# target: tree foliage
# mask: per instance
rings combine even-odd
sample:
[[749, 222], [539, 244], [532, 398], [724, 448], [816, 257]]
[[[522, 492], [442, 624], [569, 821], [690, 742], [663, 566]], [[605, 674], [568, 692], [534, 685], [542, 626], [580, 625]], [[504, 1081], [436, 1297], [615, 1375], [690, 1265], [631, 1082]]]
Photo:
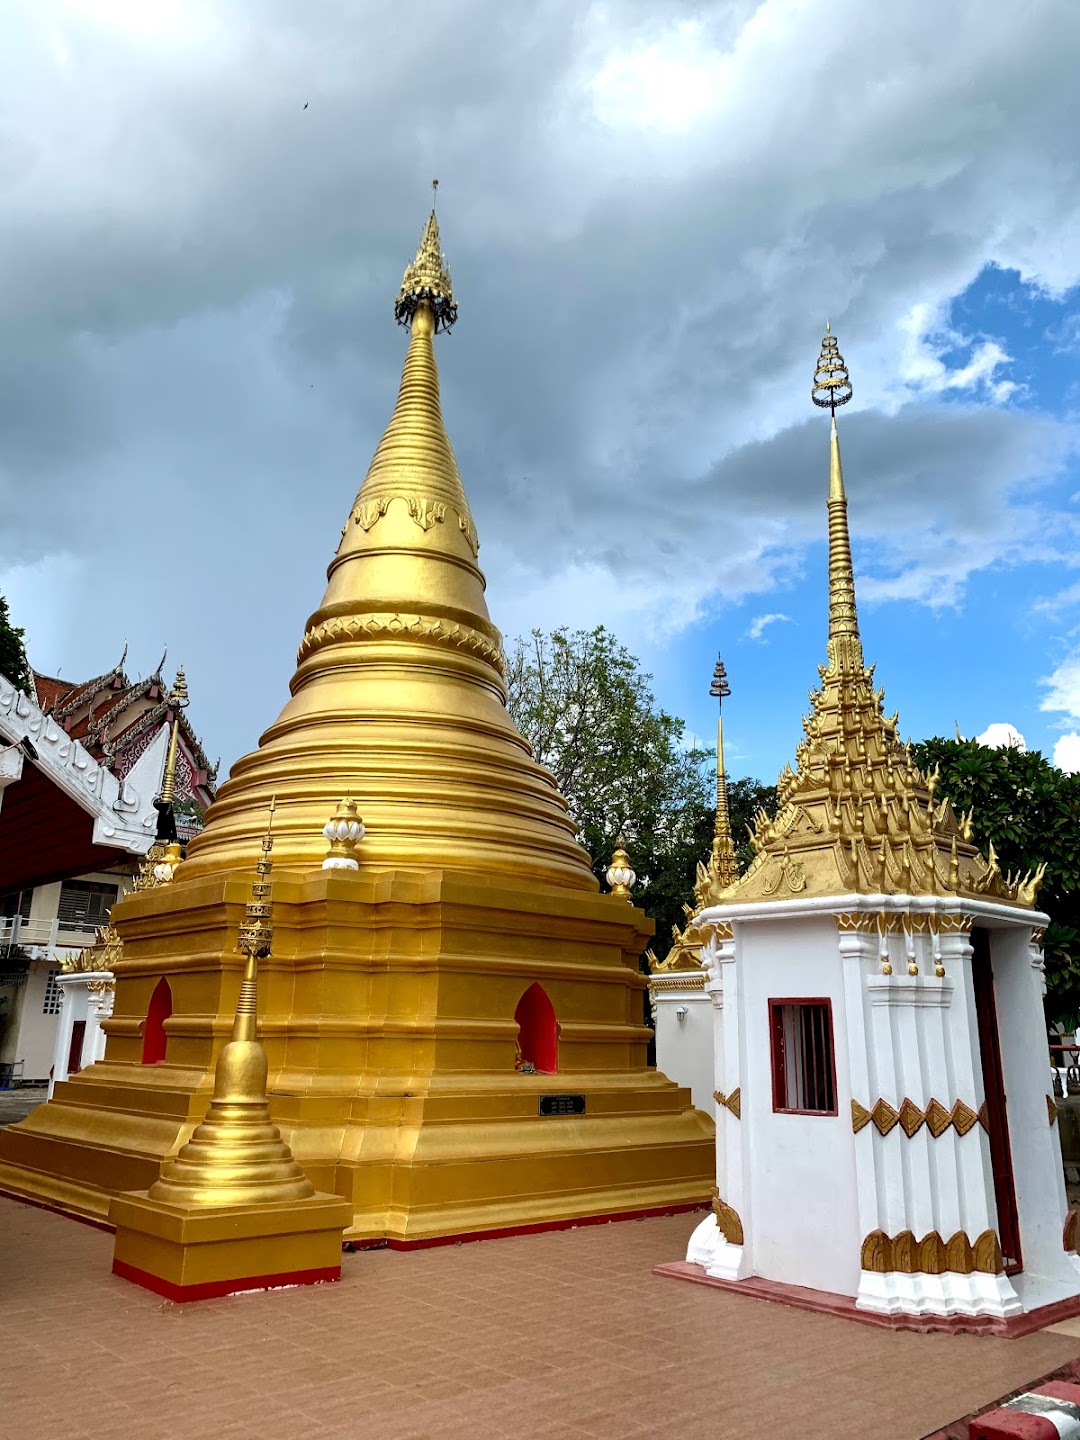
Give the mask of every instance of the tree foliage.
[[1047, 869], [1036, 905], [1051, 917], [1044, 939], [1048, 1018], [1075, 1024], [1080, 1017], [1080, 777], [1063, 773], [1037, 751], [986, 747], [972, 740], [933, 738], [912, 746], [917, 765], [929, 770], [940, 764], [939, 795], [949, 799], [957, 811], [972, 810], [974, 840], [986, 854], [992, 841], [1003, 872], [1030, 870], [1045, 862]]
[[33, 695], [32, 680], [25, 647], [25, 631], [12, 623], [7, 600], [0, 594], [0, 674], [26, 695]]
[[[533, 632], [527, 640], [519, 639], [508, 661], [509, 711], [539, 761], [552, 771], [598, 877], [602, 880], [620, 832], [624, 833], [631, 862], [638, 876], [635, 900], [657, 924], [657, 954], [667, 953], [672, 925], [683, 923], [683, 904], [691, 900], [697, 861], [707, 859], [713, 835], [715, 795], [714, 751], [687, 742], [684, 722], [659, 707], [638, 661], [603, 625], [591, 631]], [[743, 779], [728, 788], [732, 822], [737, 845], [746, 835], [746, 824], [760, 804], [775, 807], [775, 790]]]

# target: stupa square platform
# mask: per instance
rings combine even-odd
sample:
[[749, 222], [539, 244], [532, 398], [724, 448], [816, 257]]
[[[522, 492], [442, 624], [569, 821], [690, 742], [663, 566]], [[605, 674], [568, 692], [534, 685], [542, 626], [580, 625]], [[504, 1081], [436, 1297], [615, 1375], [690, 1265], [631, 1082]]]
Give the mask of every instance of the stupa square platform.
[[259, 1440], [352, 1440], [356, 1435], [431, 1440], [732, 1440], [785, 1431], [810, 1440], [919, 1440], [1080, 1357], [1080, 1335], [1046, 1331], [1019, 1339], [890, 1333], [835, 1318], [655, 1278], [651, 1267], [683, 1248], [698, 1216], [684, 1215], [402, 1253], [386, 1250], [346, 1254], [340, 1283], [176, 1305], [109, 1275], [112, 1236], [40, 1208], [1, 1199], [0, 1342], [0, 1435], [6, 1440]]

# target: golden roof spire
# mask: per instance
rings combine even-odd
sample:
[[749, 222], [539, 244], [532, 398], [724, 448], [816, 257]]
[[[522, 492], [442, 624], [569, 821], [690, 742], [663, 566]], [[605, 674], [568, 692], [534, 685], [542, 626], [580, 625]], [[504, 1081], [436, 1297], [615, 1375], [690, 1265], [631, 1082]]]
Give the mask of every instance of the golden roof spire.
[[723, 896], [710, 896], [709, 903], [791, 898], [802, 893], [827, 896], [852, 893], [930, 895], [979, 895], [1023, 906], [1033, 905], [1040, 876], [1003, 876], [992, 855], [984, 860], [971, 842], [970, 831], [946, 801], [935, 802], [936, 777], [920, 773], [898, 734], [898, 716], [885, 717], [882, 691], [873, 685], [873, 668], [865, 667], [858, 624], [845, 494], [834, 411], [852, 398], [852, 386], [837, 341], [828, 324], [811, 391], [814, 404], [830, 410], [828, 665], [820, 667], [821, 687], [810, 692], [811, 709], [803, 724], [805, 737], [796, 748], [796, 768], [785, 767], [778, 781], [779, 812], [773, 820], [760, 812], [753, 839], [756, 856], [748, 871]]
[[180, 717], [180, 712], [188, 706], [189, 700], [187, 684], [184, 670], [181, 665], [177, 671], [174, 685], [168, 697], [169, 703], [173, 710], [173, 719], [169, 746], [162, 784], [161, 801], [171, 806], [174, 799]]
[[[859, 634], [845, 490], [835, 418], [836, 408], [851, 401], [853, 390], [845, 363], [828, 323], [815, 373], [811, 397], [815, 405], [831, 410], [829, 493], [828, 497], [829, 569], [829, 637], [831, 658], [836, 648], [836, 660], [858, 669], [863, 663]], [[851, 637], [841, 648], [832, 645], [841, 636]]]
[[173, 1160], [164, 1162], [159, 1180], [149, 1190], [149, 1198], [184, 1207], [247, 1205], [308, 1198], [316, 1193], [271, 1119], [267, 1091], [268, 1065], [265, 1049], [257, 1036], [257, 976], [259, 959], [269, 955], [272, 938], [271, 873], [272, 824], [276, 801], [270, 800], [270, 813], [252, 892], [239, 933], [238, 949], [247, 956], [230, 1040], [221, 1051], [216, 1064], [214, 1094], [205, 1117]]

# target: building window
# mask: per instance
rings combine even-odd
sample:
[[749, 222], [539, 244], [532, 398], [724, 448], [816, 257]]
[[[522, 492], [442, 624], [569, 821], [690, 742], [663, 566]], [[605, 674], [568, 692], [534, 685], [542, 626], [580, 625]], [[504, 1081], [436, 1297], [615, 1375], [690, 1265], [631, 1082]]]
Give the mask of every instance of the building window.
[[62, 990], [58, 983], [59, 970], [50, 970], [47, 977], [42, 1013], [48, 1015], [56, 1015], [60, 1013], [62, 1000]]
[[107, 922], [110, 910], [117, 898], [117, 886], [100, 883], [71, 880], [62, 884], [58, 908], [58, 919], [60, 928], [67, 931], [80, 931], [91, 933]]
[[32, 895], [32, 890], [26, 890], [19, 892], [13, 892], [0, 898], [0, 918], [12, 919], [17, 915], [24, 921], [30, 918]]
[[829, 999], [771, 999], [769, 1003], [772, 1056], [773, 1108], [776, 1112], [837, 1115], [835, 1063], [831, 1003]]

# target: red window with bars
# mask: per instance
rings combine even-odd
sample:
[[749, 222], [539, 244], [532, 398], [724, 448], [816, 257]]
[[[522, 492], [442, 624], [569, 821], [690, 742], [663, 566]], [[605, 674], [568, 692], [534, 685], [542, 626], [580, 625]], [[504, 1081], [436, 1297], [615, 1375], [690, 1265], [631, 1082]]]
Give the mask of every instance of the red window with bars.
[[786, 1113], [836, 1115], [836, 1079], [831, 1002], [828, 998], [769, 999], [774, 1112]]

